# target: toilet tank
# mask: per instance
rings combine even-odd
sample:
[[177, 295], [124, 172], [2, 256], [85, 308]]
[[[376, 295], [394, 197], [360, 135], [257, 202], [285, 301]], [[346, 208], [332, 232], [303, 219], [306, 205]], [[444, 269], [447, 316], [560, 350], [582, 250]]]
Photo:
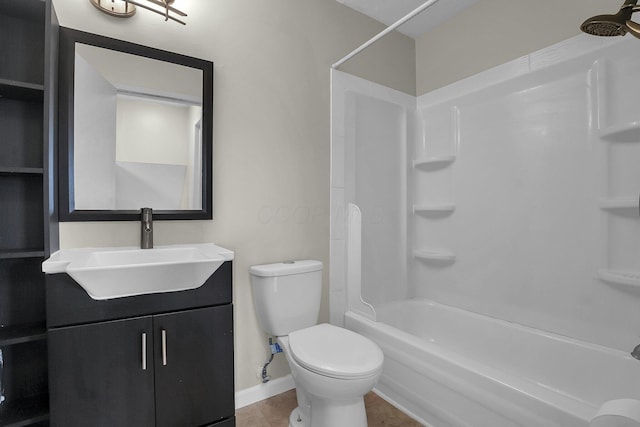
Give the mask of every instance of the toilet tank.
[[254, 266], [250, 267], [250, 277], [252, 286], [254, 305], [258, 321], [262, 329], [267, 333], [274, 336], [284, 336], [293, 331], [316, 325], [318, 318], [321, 298], [322, 276], [322, 262], [313, 260], [300, 260]]

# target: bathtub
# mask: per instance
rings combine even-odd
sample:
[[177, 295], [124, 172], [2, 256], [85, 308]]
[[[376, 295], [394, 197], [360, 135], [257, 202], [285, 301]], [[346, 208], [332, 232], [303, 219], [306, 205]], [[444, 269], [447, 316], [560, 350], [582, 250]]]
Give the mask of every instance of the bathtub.
[[377, 322], [353, 312], [345, 313], [345, 326], [370, 338], [382, 348], [385, 358], [383, 375], [376, 388], [381, 394], [399, 405], [427, 425], [435, 427], [586, 427], [603, 403], [615, 399], [625, 398], [640, 399], [640, 362], [622, 352], [477, 314], [427, 300], [415, 299], [375, 306]]

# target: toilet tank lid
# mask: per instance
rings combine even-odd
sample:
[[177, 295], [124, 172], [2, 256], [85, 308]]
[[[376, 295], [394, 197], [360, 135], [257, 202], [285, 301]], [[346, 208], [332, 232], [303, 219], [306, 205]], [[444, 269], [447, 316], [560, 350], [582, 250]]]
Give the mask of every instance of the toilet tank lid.
[[259, 265], [251, 266], [249, 270], [252, 275], [263, 277], [283, 276], [288, 275], [312, 272], [322, 270], [323, 266], [322, 261], [310, 260], [299, 260], [297, 261], [288, 261], [270, 264]]

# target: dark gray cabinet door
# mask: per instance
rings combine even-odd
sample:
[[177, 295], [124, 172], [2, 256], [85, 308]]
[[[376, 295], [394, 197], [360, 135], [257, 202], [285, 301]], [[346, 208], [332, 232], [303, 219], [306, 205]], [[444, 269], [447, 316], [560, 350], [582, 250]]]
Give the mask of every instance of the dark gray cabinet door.
[[154, 367], [152, 351], [152, 317], [144, 317], [53, 329], [48, 331], [51, 412], [50, 421], [52, 427], [104, 427], [123, 426], [150, 427], [155, 425], [154, 402]]
[[234, 415], [233, 354], [233, 332], [232, 305], [219, 306], [153, 316], [155, 349], [156, 419], [158, 427], [178, 427], [207, 425]]

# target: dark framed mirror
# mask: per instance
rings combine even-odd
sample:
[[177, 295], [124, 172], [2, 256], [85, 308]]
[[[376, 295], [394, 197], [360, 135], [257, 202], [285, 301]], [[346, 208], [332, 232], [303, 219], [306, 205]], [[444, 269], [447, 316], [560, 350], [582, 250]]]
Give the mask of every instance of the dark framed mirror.
[[155, 220], [211, 219], [213, 206], [212, 177], [213, 91], [213, 63], [208, 61], [80, 31], [60, 27], [59, 118], [59, 221], [102, 221], [139, 220], [141, 207], [152, 207]]

